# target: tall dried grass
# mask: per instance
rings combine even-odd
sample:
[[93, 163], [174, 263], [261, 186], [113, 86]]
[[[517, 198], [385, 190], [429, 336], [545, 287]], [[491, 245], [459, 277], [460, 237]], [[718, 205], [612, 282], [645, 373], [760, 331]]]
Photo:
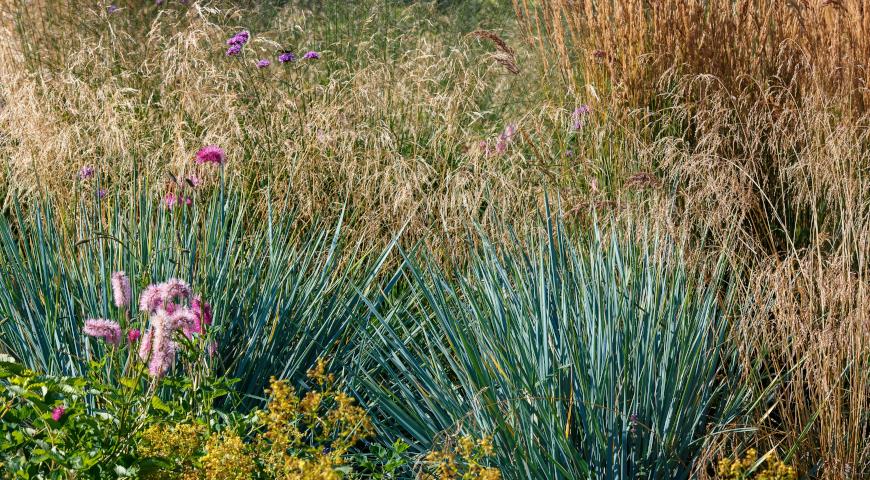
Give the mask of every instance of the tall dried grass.
[[[500, 156], [484, 156], [477, 147], [478, 141], [498, 135], [508, 123], [517, 122], [524, 134], [534, 133], [537, 113], [516, 102], [509, 91], [522, 82], [513, 57], [473, 35], [452, 35], [434, 4], [402, 6], [393, 2], [363, 2], [336, 19], [336, 2], [304, 9], [297, 4], [239, 8], [229, 2], [193, 3], [188, 8], [174, 2], [159, 10], [152, 2], [131, 3], [112, 15], [88, 2], [42, 2], [43, 11], [29, 10], [17, 0], [2, 2], [4, 38], [11, 38], [0, 55], [1, 93], [7, 104], [0, 112], [0, 152], [4, 160], [4, 206], [14, 198], [50, 192], [61, 201], [79, 187], [75, 173], [84, 165], [95, 165], [109, 189], [123, 189], [132, 177], [149, 181], [156, 196], [174, 188], [170, 173], [180, 178], [193, 172], [208, 178], [208, 171], [196, 171], [192, 154], [204, 144], [218, 144], [228, 151], [227, 175], [250, 191], [270, 192], [275, 204], [296, 210], [299, 220], [332, 215], [346, 206], [361, 238], [387, 239], [401, 227], [418, 239], [431, 229], [455, 232], [470, 219], [533, 217], [547, 181], [547, 173], [530, 161], [521, 141]], [[274, 58], [280, 48], [321, 50], [323, 60], [282, 67]], [[254, 33], [241, 59], [226, 57], [224, 40], [243, 27]], [[272, 67], [260, 71], [253, 66], [258, 58], [272, 58]], [[75, 38], [74, 42], [55, 43], [59, 37]]]
[[538, 2], [514, 1], [530, 43], [561, 73], [570, 91], [595, 89], [611, 112], [621, 112], [646, 167], [663, 178], [674, 196], [658, 214], [676, 229], [705, 234], [705, 246], [715, 245], [746, 271], [742, 279], [748, 305], [735, 331], [747, 364], [745, 379], [762, 391], [774, 384], [773, 394], [761, 401], [751, 436], [734, 435], [731, 446], [775, 448], [795, 459], [803, 472], [814, 478], [862, 478], [870, 474], [870, 304], [867, 285], [870, 280], [870, 149], [866, 60], [870, 51], [870, 12], [867, 1], [801, 1], [617, 2], [550, 0]]
[[543, 58], [550, 58], [568, 78], [580, 84], [595, 83], [625, 98], [648, 101], [657, 93], [658, 81], [664, 73], [674, 69], [682, 74], [711, 74], [731, 88], [740, 88], [758, 79], [776, 79], [799, 90], [818, 89], [832, 95], [849, 94], [851, 107], [859, 111], [866, 109], [870, 95], [867, 84], [868, 72], [864, 61], [870, 54], [870, 4], [865, 0], [729, 0], [655, 1], [545, 0], [541, 2], [514, 0], [515, 8], [526, 26], [527, 35], [540, 50]]

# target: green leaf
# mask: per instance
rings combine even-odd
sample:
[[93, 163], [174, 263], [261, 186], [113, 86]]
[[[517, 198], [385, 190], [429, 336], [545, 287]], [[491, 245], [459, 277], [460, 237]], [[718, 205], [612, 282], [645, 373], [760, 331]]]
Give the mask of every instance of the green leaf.
[[151, 406], [156, 409], [167, 413], [171, 413], [172, 409], [161, 399], [157, 395], [153, 395], [151, 401]]

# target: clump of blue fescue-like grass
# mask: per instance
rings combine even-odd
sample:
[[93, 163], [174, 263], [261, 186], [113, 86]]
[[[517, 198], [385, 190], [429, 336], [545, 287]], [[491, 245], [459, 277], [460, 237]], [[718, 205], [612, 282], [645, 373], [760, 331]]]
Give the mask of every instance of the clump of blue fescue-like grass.
[[[219, 373], [242, 379], [237, 385], [240, 394], [260, 395], [272, 375], [284, 378], [301, 378], [321, 355], [341, 360], [359, 319], [368, 313], [360, 298], [373, 286], [386, 255], [359, 254], [355, 248], [343, 249], [340, 221], [334, 227], [299, 226], [289, 214], [249, 218], [250, 209], [242, 195], [230, 191], [225, 195], [198, 198], [192, 205], [171, 208], [148, 194], [83, 198], [73, 218], [61, 216], [50, 200], [0, 217], [0, 352], [8, 353], [33, 370], [52, 374], [83, 375], [88, 367], [84, 349], [104, 348], [81, 333], [86, 317], [112, 317], [116, 313], [111, 290], [111, 273], [121, 270], [129, 275], [134, 299], [154, 279], [183, 278], [209, 299], [213, 307]], [[133, 304], [132, 318], [141, 314]]]
[[715, 277], [708, 280], [687, 267], [673, 242], [651, 233], [601, 235], [597, 230], [570, 240], [559, 227], [550, 225], [548, 234], [522, 242], [494, 244], [481, 235], [471, 240], [471, 263], [449, 274], [431, 262], [408, 259], [403, 272], [411, 288], [387, 307], [371, 308], [378, 316], [361, 361], [357, 391], [377, 413], [383, 434], [403, 439], [422, 453], [443, 436], [465, 431], [493, 436], [497, 464], [505, 478], [530, 479], [625, 478], [689, 478], [707, 438], [738, 415], [742, 391], [730, 386], [726, 315], [731, 296]]

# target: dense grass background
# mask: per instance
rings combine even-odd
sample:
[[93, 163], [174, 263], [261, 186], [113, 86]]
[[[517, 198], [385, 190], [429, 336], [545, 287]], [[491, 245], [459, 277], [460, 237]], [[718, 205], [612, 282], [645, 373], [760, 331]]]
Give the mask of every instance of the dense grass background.
[[[139, 287], [172, 274], [187, 278], [217, 305], [222, 348], [213, 368], [242, 378], [241, 392], [258, 395], [271, 373], [299, 380], [318, 355], [328, 354], [377, 417], [381, 435], [405, 437], [419, 453], [456, 431], [495, 434], [498, 463], [507, 478], [573, 477], [587, 470], [611, 478], [710, 476], [710, 461], [753, 447], [785, 456], [810, 478], [859, 478], [870, 473], [870, 277], [870, 159], [865, 101], [866, 14], [860, 2], [633, 2], [494, 1], [228, 2], [121, 2], [113, 15], [92, 2], [0, 0], [0, 186], [2, 190], [0, 328], [2, 349], [43, 370], [78, 374], [82, 348], [97, 348], [78, 334], [84, 315], [111, 313], [106, 288], [109, 272], [124, 267]], [[322, 60], [257, 70], [254, 63], [283, 49], [321, 51]], [[184, 177], [201, 177], [193, 208], [167, 212], [159, 200], [166, 194], [187, 193]], [[226, 148], [229, 160], [222, 171], [194, 165], [193, 153], [210, 142]], [[226, 58], [224, 40], [242, 28], [253, 34], [241, 58]], [[494, 143], [510, 124], [518, 130], [501, 154], [487, 154], [480, 142]], [[593, 109], [581, 130], [572, 129], [571, 111], [585, 103]], [[99, 183], [75, 175], [85, 165], [95, 166]], [[686, 378], [695, 379], [699, 388], [682, 390]]]

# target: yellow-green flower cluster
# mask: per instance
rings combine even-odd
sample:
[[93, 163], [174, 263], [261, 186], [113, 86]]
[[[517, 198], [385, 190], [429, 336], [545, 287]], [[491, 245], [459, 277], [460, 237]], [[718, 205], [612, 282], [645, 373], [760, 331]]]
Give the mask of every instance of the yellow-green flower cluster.
[[175, 466], [169, 470], [164, 469], [147, 472], [143, 477], [154, 480], [169, 479], [192, 479], [199, 478], [193, 467], [193, 460], [200, 453], [202, 446], [202, 438], [206, 430], [205, 426], [197, 423], [180, 423], [172, 425], [160, 424], [151, 425], [140, 434], [140, 440], [137, 451], [140, 456], [158, 458], [172, 462]]
[[484, 466], [483, 461], [494, 454], [491, 438], [487, 437], [477, 440], [470, 436], [461, 436], [453, 447], [447, 445], [439, 450], [430, 452], [426, 457], [425, 473], [422, 478], [429, 480], [501, 480], [501, 474], [500, 469]]
[[319, 387], [300, 398], [292, 386], [272, 378], [268, 391], [270, 398], [266, 411], [259, 412], [261, 430], [250, 444], [246, 444], [238, 436], [230, 434], [212, 434], [206, 446], [206, 455], [202, 460], [202, 470], [205, 480], [250, 478], [256, 469], [262, 477], [286, 480], [340, 480], [339, 468], [344, 467], [344, 456], [358, 441], [372, 435], [373, 427], [365, 411], [354, 403], [353, 398], [335, 388], [333, 375], [325, 373], [325, 362], [321, 361], [307, 374]]
[[206, 454], [201, 460], [202, 465], [200, 473], [205, 480], [244, 480], [252, 478], [256, 467], [255, 461], [244, 441], [236, 433], [215, 434], [210, 436], [206, 444]]
[[754, 449], [748, 449], [742, 458], [730, 459], [732, 458], [724, 458], [719, 461], [717, 467], [717, 477], [723, 480], [740, 480], [744, 479], [763, 480], [798, 480], [797, 470], [772, 456], [768, 455], [764, 461], [763, 469], [752, 471], [752, 467], [757, 463], [758, 459], [757, 451]]

